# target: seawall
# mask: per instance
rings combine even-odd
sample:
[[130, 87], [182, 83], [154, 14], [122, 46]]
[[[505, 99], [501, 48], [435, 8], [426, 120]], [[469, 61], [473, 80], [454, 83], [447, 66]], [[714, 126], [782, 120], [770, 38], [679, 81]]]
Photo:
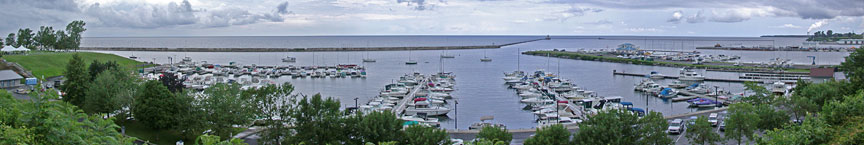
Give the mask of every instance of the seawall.
[[349, 47], [327, 48], [158, 48], [136, 47], [81, 47], [80, 50], [114, 51], [155, 51], [178, 52], [302, 52], [325, 51], [387, 51], [410, 50], [434, 50], [457, 49], [485, 49], [500, 48], [506, 46], [519, 44], [543, 40], [549, 40], [547, 39], [533, 39], [531, 40], [521, 41], [497, 45], [485, 45], [463, 46], [425, 46], [403, 47]]

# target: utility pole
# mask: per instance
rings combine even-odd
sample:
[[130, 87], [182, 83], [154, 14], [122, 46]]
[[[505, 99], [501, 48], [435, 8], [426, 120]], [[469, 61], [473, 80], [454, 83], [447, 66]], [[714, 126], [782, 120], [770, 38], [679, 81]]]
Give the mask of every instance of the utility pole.
[[454, 100], [455, 103], [454, 108], [455, 112], [454, 116], [455, 114], [454, 118], [455, 122], [454, 123], [454, 129], [458, 130], [458, 103], [459, 105], [458, 100]]

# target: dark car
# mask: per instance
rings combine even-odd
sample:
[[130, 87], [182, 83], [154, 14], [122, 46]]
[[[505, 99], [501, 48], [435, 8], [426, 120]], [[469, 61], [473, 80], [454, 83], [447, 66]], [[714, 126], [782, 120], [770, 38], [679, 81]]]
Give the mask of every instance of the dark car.
[[721, 122], [719, 125], [719, 130], [725, 132], [725, 122]]

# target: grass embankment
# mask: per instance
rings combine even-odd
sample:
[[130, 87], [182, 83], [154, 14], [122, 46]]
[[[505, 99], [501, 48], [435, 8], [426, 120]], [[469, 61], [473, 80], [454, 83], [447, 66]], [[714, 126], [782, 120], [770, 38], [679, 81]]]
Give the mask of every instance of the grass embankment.
[[[546, 51], [528, 51], [523, 54], [536, 55], [543, 55], [548, 54], [552, 57], [562, 57], [562, 56], [573, 59], [610, 62], [625, 63], [643, 65], [661, 66], [680, 67], [691, 67], [695, 68], [716, 69], [733, 69], [756, 70], [760, 70], [771, 69], [769, 68], [764, 68], [749, 66], [715, 65], [694, 64], [662, 61], [655, 61], [623, 58], [613, 57], [600, 56], [575, 52]], [[809, 72], [809, 70], [803, 69], [782, 69], [791, 72]]]
[[95, 60], [102, 62], [111, 61], [115, 61], [121, 66], [134, 70], [140, 65], [145, 63], [112, 54], [89, 52], [36, 52], [26, 55], [4, 55], [2, 58], [9, 62], [13, 62], [17, 63], [26, 69], [32, 72], [34, 76], [39, 77], [43, 76], [48, 77], [57, 76], [61, 76], [73, 54], [78, 54], [88, 66]]

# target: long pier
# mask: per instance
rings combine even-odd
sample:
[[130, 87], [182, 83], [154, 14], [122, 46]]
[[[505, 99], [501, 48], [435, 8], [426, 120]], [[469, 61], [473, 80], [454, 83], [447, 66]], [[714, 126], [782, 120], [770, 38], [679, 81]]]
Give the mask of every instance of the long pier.
[[548, 40], [544, 38], [542, 39], [535, 39], [495, 45], [483, 45], [461, 46], [422, 46], [400, 47], [339, 47], [323, 48], [325, 47], [317, 48], [178, 48], [156, 47], [81, 47], [80, 50], [112, 51], [152, 51], [175, 52], [312, 52], [335, 51], [385, 51], [408, 50], [434, 50], [457, 49], [485, 49], [500, 48], [506, 46], [519, 44], [543, 40]]
[[[746, 80], [732, 79], [728, 79], [710, 78], [706, 78], [703, 80], [707, 81], [726, 82], [737, 82], [741, 83], [750, 81], [752, 80]], [[645, 77], [647, 75], [645, 74], [631, 73], [625, 72], [621, 72], [613, 71], [613, 75], [635, 76], [641, 77]], [[664, 79], [678, 79], [678, 76], [669, 76], [663, 75]]]
[[401, 99], [396, 107], [392, 109], [393, 110], [391, 111], [399, 116], [404, 112], [407, 107], [408, 102], [413, 100], [415, 96], [421, 89], [427, 81], [426, 77], [423, 77], [421, 82], [418, 83], [409, 94]]

